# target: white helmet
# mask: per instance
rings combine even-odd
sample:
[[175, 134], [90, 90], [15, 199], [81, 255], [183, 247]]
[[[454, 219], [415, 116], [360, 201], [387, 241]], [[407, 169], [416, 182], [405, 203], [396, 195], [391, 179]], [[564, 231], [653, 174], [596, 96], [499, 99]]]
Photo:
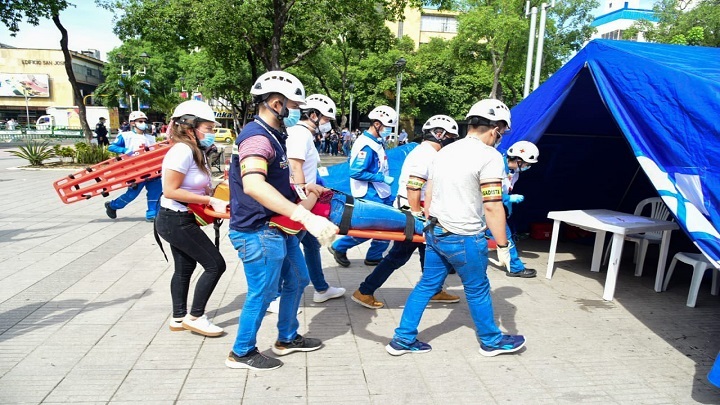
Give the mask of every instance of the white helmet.
[[[488, 120], [492, 123], [500, 121], [504, 121], [507, 125], [508, 131], [511, 127], [511, 113], [507, 106], [501, 101], [494, 99], [484, 99], [474, 104], [466, 116], [466, 120], [472, 117], [480, 117]], [[471, 119], [471, 125], [476, 125], [478, 124], [473, 124]]]
[[511, 146], [507, 151], [507, 157], [514, 157], [522, 159], [525, 162], [533, 164], [538, 162], [539, 150], [535, 144], [531, 142], [527, 141], [518, 141]]
[[147, 117], [146, 114], [141, 111], [132, 111], [129, 116], [129, 122], [132, 122], [138, 119], [146, 119], [147, 121]]
[[452, 118], [446, 115], [435, 115], [428, 119], [425, 123], [422, 128], [423, 132], [429, 130], [436, 128], [442, 128], [448, 133], [458, 136], [458, 125], [456, 121]]
[[204, 102], [197, 100], [189, 100], [184, 102], [183, 102], [176, 107], [171, 117], [173, 119], [178, 119], [184, 116], [192, 116], [197, 118], [201, 121], [207, 121], [217, 123], [214, 112], [210, 106]]
[[331, 98], [321, 94], [314, 94], [309, 96], [305, 99], [305, 103], [302, 108], [304, 110], [309, 110], [313, 109], [318, 111], [324, 116], [332, 120], [336, 120], [336, 105]]
[[395, 127], [397, 124], [397, 116], [396, 111], [392, 108], [388, 106], [383, 105], [375, 108], [367, 115], [370, 120], [377, 120], [381, 122], [384, 126], [389, 127]]
[[273, 93], [277, 93], [281, 94], [290, 100], [303, 104], [305, 101], [305, 90], [303, 85], [298, 78], [288, 72], [280, 71], [270, 71], [263, 74], [257, 79], [250, 92], [254, 96], [258, 96], [267, 95]]

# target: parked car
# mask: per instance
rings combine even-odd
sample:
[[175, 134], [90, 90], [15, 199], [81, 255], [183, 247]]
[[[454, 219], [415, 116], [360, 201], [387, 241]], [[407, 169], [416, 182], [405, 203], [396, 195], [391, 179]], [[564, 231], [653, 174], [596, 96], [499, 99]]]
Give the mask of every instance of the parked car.
[[235, 141], [236, 135], [233, 129], [229, 128], [215, 128], [216, 142], [224, 142], [230, 144]]

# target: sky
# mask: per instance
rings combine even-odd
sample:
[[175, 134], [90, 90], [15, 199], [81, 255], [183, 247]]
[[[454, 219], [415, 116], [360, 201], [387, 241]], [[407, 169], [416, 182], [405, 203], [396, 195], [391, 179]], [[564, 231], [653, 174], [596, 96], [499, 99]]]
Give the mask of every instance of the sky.
[[[113, 13], [96, 5], [94, 0], [70, 0], [75, 6], [62, 11], [60, 17], [69, 34], [69, 49], [78, 52], [89, 49], [100, 49], [102, 60], [107, 60], [107, 52], [120, 45], [121, 41], [112, 31], [113, 25]], [[0, 43], [22, 48], [59, 49], [60, 34], [58, 30], [50, 19], [43, 19], [38, 26], [33, 26], [26, 23], [22, 23], [16, 37], [11, 37], [9, 32], [4, 25], [0, 27]], [[623, 2], [628, 0], [600, 0], [600, 7], [594, 11], [595, 15], [603, 14], [603, 7], [607, 7], [608, 1]], [[639, 7], [651, 9], [656, 0], [639, 0]]]
[[[60, 13], [60, 20], [68, 31], [70, 50], [78, 52], [89, 49], [96, 49], [100, 51], [102, 60], [107, 60], [107, 52], [122, 44], [121, 40], [112, 31], [113, 25], [113, 13], [97, 6], [94, 0], [69, 0], [76, 7], [70, 7]], [[0, 43], [21, 48], [60, 49], [60, 32], [50, 19], [42, 19], [37, 27], [26, 23], [22, 23], [16, 37], [11, 37], [9, 32], [4, 25], [0, 25]]]

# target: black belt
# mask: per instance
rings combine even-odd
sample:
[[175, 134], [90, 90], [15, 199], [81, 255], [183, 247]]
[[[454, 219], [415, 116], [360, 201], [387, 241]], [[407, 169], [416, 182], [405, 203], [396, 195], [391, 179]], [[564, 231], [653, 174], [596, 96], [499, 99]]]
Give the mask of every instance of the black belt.
[[437, 218], [433, 216], [429, 217], [428, 223], [423, 230], [424, 232], [433, 231], [435, 227], [437, 227], [444, 233], [440, 236], [445, 236], [453, 233], [449, 231], [440, 225]]

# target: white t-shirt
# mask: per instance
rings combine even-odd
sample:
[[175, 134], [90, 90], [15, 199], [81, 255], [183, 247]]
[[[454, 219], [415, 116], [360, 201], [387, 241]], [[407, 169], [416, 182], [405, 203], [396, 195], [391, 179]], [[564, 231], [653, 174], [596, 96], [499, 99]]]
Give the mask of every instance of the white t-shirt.
[[127, 148], [130, 151], [135, 151], [140, 149], [142, 145], [149, 146], [156, 145], [155, 137], [151, 134], [138, 134], [131, 131], [122, 133], [126, 149]]
[[286, 141], [286, 155], [288, 159], [298, 159], [304, 161], [302, 168], [306, 183], [314, 185], [317, 181], [317, 169], [320, 161], [320, 157], [314, 144], [314, 137], [310, 130], [301, 125], [296, 125], [287, 129], [288, 137]]
[[432, 201], [430, 208], [430, 215], [437, 218], [440, 224], [450, 232], [460, 235], [475, 235], [487, 229], [484, 217], [483, 201], [480, 185], [481, 180], [496, 179], [501, 182], [504, 171], [504, 163], [501, 154], [494, 148], [473, 137], [466, 137], [443, 148], [436, 154], [429, 178], [433, 180]]
[[[200, 170], [193, 158], [192, 150], [188, 145], [181, 143], [177, 143], [172, 146], [163, 159], [162, 168], [163, 188], [165, 188], [164, 180], [167, 171], [172, 170], [184, 174], [185, 176], [181, 184], [180, 188], [199, 195], [207, 195], [206, 190], [211, 186], [211, 179], [209, 175]], [[177, 211], [187, 211], [187, 207], [179, 202], [167, 198], [163, 195], [160, 202], [161, 207]]]
[[[407, 156], [403, 164], [398, 185], [398, 201], [401, 206], [407, 203], [407, 183], [410, 176], [418, 177], [426, 180], [428, 179], [431, 166], [437, 152], [430, 142], [423, 142], [412, 150]], [[423, 185], [421, 192], [421, 201], [425, 201], [425, 195], [426, 185]]]

